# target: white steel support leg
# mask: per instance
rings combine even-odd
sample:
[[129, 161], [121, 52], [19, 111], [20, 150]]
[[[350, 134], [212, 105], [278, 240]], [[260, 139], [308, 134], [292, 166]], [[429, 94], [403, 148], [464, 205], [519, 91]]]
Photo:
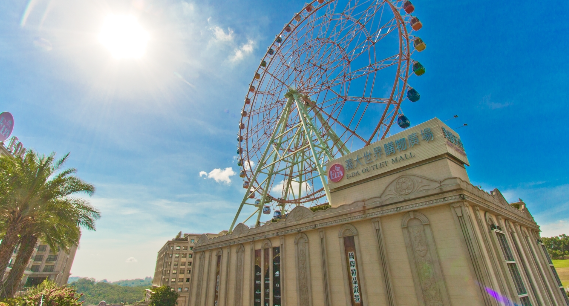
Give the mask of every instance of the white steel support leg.
[[330, 153], [327, 145], [321, 138], [318, 131], [314, 130], [314, 125], [313, 127], [312, 122], [308, 123], [307, 120], [309, 117], [306, 111], [298, 93], [299, 92], [289, 91], [293, 95], [289, 99], [293, 98], [299, 111], [299, 117], [301, 120], [307, 139], [309, 143], [311, 152], [322, 182], [324, 190], [328, 200], [328, 203], [331, 203], [331, 199], [329, 190], [328, 185], [325, 178], [325, 173], [315, 149], [315, 145], [312, 140], [312, 134], [315, 134], [319, 142], [323, 147], [321, 149], [327, 156], [330, 161], [332, 158], [331, 153]]
[[[292, 103], [293, 102], [289, 100], [283, 111], [283, 114], [279, 120], [264, 151], [260, 161], [257, 165], [253, 176], [251, 180], [251, 184], [255, 181], [260, 171], [264, 165], [266, 157], [268, 153], [271, 149], [276, 137], [286, 126], [286, 122], [288, 119], [288, 115], [285, 116], [285, 114], [289, 114]], [[246, 192], [238, 210], [228, 232], [231, 233], [234, 227], [240, 213], [251, 192], [249, 187]], [[263, 208], [258, 207], [259, 212]], [[270, 181], [270, 178], [267, 180]]]

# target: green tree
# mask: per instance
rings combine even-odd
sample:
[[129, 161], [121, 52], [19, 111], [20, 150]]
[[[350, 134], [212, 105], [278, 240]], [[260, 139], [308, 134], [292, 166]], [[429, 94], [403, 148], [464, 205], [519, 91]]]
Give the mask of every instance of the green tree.
[[153, 292], [151, 296], [149, 306], [173, 306], [177, 305], [177, 301], [179, 294], [172, 288], [166, 285], [160, 287], [152, 289]]
[[56, 283], [46, 280], [39, 285], [29, 290], [21, 297], [5, 300], [8, 305], [15, 306], [33, 306], [37, 305], [48, 306], [82, 306], [83, 304], [79, 300], [81, 295], [76, 292], [74, 288], [66, 286], [58, 286]]
[[137, 286], [133, 287], [123, 286], [106, 282], [97, 282], [93, 279], [87, 278], [81, 278], [71, 284], [76, 289], [78, 293], [82, 293], [83, 295], [80, 300], [84, 302], [85, 305], [97, 305], [100, 301], [104, 301], [115, 304], [124, 303], [129, 305], [139, 301], [144, 300], [145, 294], [145, 290], [151, 286]]
[[14, 275], [2, 284], [2, 296], [13, 293], [15, 288], [21, 279], [21, 274], [30, 257], [37, 239], [42, 238], [53, 247], [66, 249], [72, 244], [78, 242], [80, 235], [79, 225], [94, 230], [94, 220], [99, 218], [99, 212], [90, 206], [85, 200], [70, 196], [79, 193], [94, 194], [94, 186], [83, 181], [73, 174], [77, 172], [74, 168], [60, 170], [70, 154], [56, 161], [54, 152], [48, 156], [40, 156], [30, 149], [23, 158], [10, 156], [0, 156], [0, 222], [4, 230], [4, 236], [0, 244], [0, 279], [4, 278], [5, 271], [12, 253], [18, 242], [21, 244], [19, 265], [14, 267]]
[[61, 249], [67, 252], [71, 246], [78, 244], [81, 232], [79, 227], [84, 227], [90, 230], [95, 230], [95, 219], [99, 218], [99, 212], [82, 199], [77, 199], [67, 198], [63, 200], [57, 200], [51, 201], [41, 208], [41, 211], [35, 221], [25, 228], [20, 239], [20, 247], [18, 251], [16, 259], [10, 272], [3, 285], [1, 293], [3, 297], [12, 297], [17, 292], [26, 267], [32, 255], [38, 239], [41, 239], [49, 244], [52, 249]]

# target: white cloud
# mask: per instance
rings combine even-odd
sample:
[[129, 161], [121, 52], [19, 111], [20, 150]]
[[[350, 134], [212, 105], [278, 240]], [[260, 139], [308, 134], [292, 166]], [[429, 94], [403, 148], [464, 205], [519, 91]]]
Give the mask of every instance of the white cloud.
[[243, 59], [246, 55], [250, 54], [254, 50], [254, 46], [255, 44], [253, 40], [249, 40], [248, 42], [240, 47], [235, 49], [234, 51], [235, 53], [230, 57], [230, 61], [233, 62], [237, 62]]
[[541, 231], [542, 231], [540, 235], [543, 237], [551, 237], [569, 233], [569, 224], [568, 220], [557, 220], [557, 221], [550, 223], [542, 224], [540, 227]]
[[214, 32], [214, 36], [217, 41], [232, 41], [234, 37], [233, 34], [234, 33], [232, 29], [230, 28], [227, 29], [227, 32], [226, 32], [221, 28], [217, 26], [211, 29]]
[[[282, 196], [285, 182], [283, 180], [271, 189], [272, 193], [278, 195], [278, 197]], [[311, 190], [311, 186], [306, 182], [302, 182], [302, 189], [301, 191], [304, 196], [308, 190]], [[293, 191], [296, 196], [299, 188], [299, 183], [292, 180], [291, 185]], [[293, 195], [293, 192], [289, 190], [289, 195]]]
[[130, 258], [127, 258], [126, 262], [129, 263], [135, 263], [139, 261], [137, 259], [133, 257], [128, 257]]
[[204, 176], [207, 178], [211, 178], [215, 180], [217, 182], [223, 182], [229, 184], [231, 183], [231, 179], [230, 177], [235, 175], [236, 174], [233, 170], [232, 167], [228, 167], [223, 170], [219, 168], [217, 168], [208, 173], [204, 171], [200, 171], [199, 174], [200, 177]]

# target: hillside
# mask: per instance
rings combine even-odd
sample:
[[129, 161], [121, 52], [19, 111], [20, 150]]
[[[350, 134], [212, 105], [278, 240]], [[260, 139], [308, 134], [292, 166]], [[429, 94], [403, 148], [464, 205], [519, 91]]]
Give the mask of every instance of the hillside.
[[[142, 286], [151, 286], [152, 284], [152, 279], [151, 277], [147, 277], [143, 279], [135, 279], [121, 280], [113, 282], [109, 282], [105, 279], [100, 281], [101, 282], [113, 284], [121, 286], [135, 287]], [[68, 284], [70, 284], [79, 280], [83, 278], [84, 277], [69, 277]]]
[[131, 286], [131, 284], [140, 283], [149, 283], [148, 278], [144, 280], [138, 280], [138, 283], [133, 280], [119, 281], [114, 283], [102, 282], [97, 282], [93, 279], [85, 278], [81, 278], [70, 284], [70, 285], [76, 288], [78, 293], [82, 293], [83, 297], [80, 299], [86, 305], [92, 304], [96, 305], [101, 301], [105, 301], [108, 303], [119, 303], [123, 302], [127, 304], [131, 304], [144, 299], [145, 289], [150, 288], [150, 285], [135, 286]]

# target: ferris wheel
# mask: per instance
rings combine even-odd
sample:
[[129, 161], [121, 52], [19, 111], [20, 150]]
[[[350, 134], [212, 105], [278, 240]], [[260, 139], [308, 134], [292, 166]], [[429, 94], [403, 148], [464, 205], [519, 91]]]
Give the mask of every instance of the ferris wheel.
[[408, 127], [411, 122], [402, 114], [401, 105], [406, 99], [416, 103], [420, 97], [419, 92], [407, 83], [411, 74], [422, 75], [426, 70], [420, 63], [412, 60], [411, 55], [416, 51], [423, 51], [427, 45], [415, 33], [423, 27], [418, 18], [412, 15], [415, 6], [409, 1], [369, 0], [315, 0], [308, 4], [287, 23], [268, 48], [257, 69], [249, 86], [242, 110], [238, 136], [238, 163], [245, 193], [229, 231], [232, 231], [237, 221], [244, 223], [255, 220], [255, 225], [260, 224], [262, 217], [276, 221], [298, 205], [311, 206], [327, 204], [330, 197], [324, 168], [327, 162], [385, 137], [395, 122], [402, 128]]

